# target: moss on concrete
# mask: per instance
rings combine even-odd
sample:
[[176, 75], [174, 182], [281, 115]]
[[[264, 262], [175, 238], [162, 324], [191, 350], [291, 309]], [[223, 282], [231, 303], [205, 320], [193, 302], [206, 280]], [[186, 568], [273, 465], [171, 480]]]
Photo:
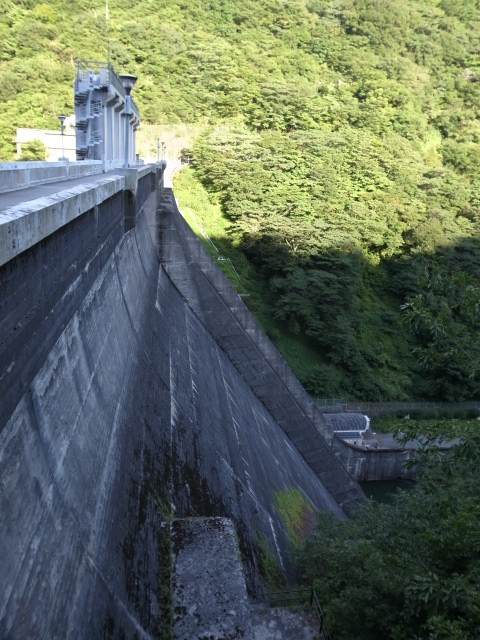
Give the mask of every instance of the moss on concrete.
[[293, 548], [297, 549], [301, 546], [302, 542], [310, 533], [315, 523], [315, 513], [309, 502], [305, 499], [301, 492], [295, 487], [291, 487], [286, 490], [278, 490], [274, 492], [275, 498], [274, 508], [281, 518], [287, 530], [289, 540]]
[[268, 587], [273, 590], [278, 590], [283, 589], [286, 585], [286, 580], [284, 575], [276, 560], [274, 555], [268, 543], [257, 530], [256, 536], [257, 548], [259, 553], [260, 567], [260, 575]]
[[171, 551], [170, 524], [174, 516], [168, 497], [155, 493], [155, 503], [160, 515], [162, 519], [158, 535], [158, 563], [159, 567], [158, 580], [158, 590], [157, 594], [159, 606], [158, 627], [157, 631], [159, 640], [173, 640], [173, 605], [171, 583], [171, 574], [172, 568]]

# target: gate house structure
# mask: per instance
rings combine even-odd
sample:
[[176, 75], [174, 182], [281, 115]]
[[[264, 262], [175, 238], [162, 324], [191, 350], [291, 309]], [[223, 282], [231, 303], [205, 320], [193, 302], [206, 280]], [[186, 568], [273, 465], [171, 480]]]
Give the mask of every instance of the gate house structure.
[[[125, 106], [127, 93], [120, 78], [114, 71], [112, 64], [79, 61], [77, 65], [74, 86], [74, 110], [76, 122], [76, 160], [100, 160], [104, 162], [106, 170], [119, 166], [125, 159]], [[139, 111], [135, 103], [131, 99], [128, 132], [129, 163], [135, 162], [135, 134], [140, 122]]]

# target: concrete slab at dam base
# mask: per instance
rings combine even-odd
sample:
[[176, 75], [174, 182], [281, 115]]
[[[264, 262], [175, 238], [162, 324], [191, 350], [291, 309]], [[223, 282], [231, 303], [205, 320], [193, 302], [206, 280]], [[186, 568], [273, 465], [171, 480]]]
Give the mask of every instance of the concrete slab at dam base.
[[[361, 499], [362, 493], [335, 458], [304, 407], [285, 380], [281, 362], [261, 355], [266, 346], [243, 306], [233, 313], [226, 296], [235, 296], [221, 276], [205, 275], [207, 262], [200, 245], [177, 212], [171, 192], [162, 189], [161, 171], [155, 167], [136, 176], [119, 176], [119, 188], [100, 201], [82, 196], [87, 208], [0, 266], [0, 581], [0, 637], [5, 639], [104, 638], [156, 638], [162, 607], [159, 594], [166, 585], [169, 561], [161, 551], [159, 532], [167, 510], [176, 517], [219, 516], [233, 519], [238, 536], [247, 586], [254, 587], [261, 572], [257, 546], [258, 536], [266, 543], [279, 566], [290, 572], [288, 532], [276, 508], [275, 492], [295, 488], [315, 511], [327, 509], [344, 518], [344, 505]], [[262, 383], [263, 376], [275, 387], [273, 394]], [[254, 376], [260, 386], [254, 391], [248, 375]], [[229, 348], [222, 327], [228, 328]]]

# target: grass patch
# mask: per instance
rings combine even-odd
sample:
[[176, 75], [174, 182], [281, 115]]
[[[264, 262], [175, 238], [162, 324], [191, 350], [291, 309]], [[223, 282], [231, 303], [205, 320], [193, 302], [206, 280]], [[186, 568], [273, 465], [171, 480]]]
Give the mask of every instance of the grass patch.
[[316, 515], [310, 504], [295, 486], [285, 490], [278, 490], [274, 492], [275, 498], [274, 508], [280, 516], [286, 527], [291, 545], [294, 549], [298, 549], [302, 546], [303, 542], [312, 531], [316, 520]]

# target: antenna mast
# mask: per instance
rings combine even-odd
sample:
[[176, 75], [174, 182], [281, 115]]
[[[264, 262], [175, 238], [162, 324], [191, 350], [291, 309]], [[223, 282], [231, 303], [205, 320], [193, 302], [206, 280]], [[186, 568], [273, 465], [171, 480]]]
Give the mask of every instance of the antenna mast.
[[108, 0], [106, 0], [106, 20], [107, 40], [107, 59], [108, 69], [110, 66], [110, 46], [109, 25], [109, 17], [108, 4]]

